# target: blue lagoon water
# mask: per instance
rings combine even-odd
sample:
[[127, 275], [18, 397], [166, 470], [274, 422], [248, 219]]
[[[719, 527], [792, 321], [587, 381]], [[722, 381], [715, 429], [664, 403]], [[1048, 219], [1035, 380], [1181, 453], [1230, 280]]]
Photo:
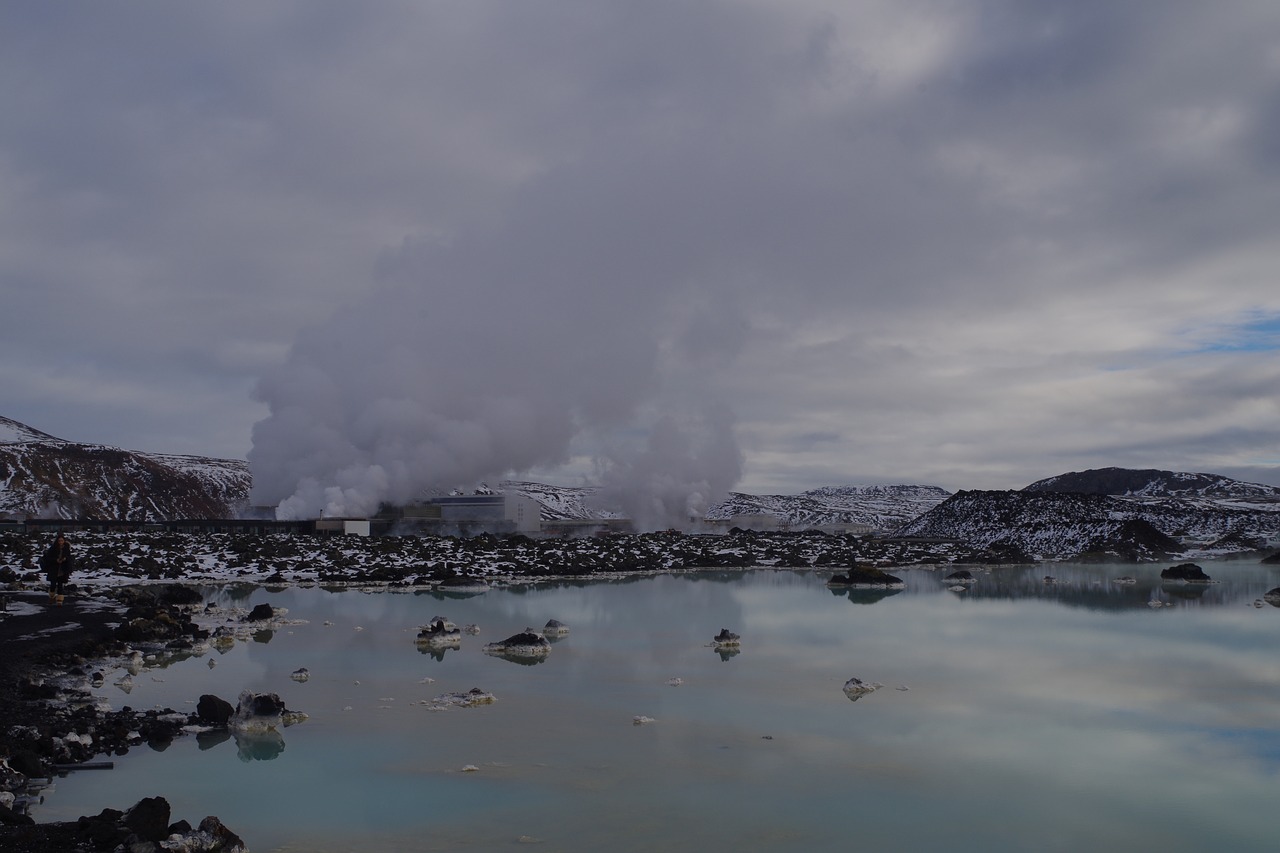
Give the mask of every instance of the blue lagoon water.
[[[79, 772], [60, 779], [33, 813], [39, 820], [66, 820], [163, 794], [179, 819], [217, 815], [255, 851], [434, 851], [536, 849], [548, 851], [1047, 850], [1272, 850], [1275, 844], [1274, 813], [1280, 773], [1280, 609], [1254, 602], [1280, 583], [1278, 569], [1235, 562], [1202, 564], [1218, 582], [1205, 588], [1161, 584], [1158, 567], [1059, 565], [977, 571], [978, 582], [962, 592], [949, 590], [943, 571], [903, 570], [908, 589], [890, 595], [829, 590], [826, 572], [770, 570], [515, 586], [464, 599], [429, 593], [230, 587], [209, 590], [212, 600], [247, 608], [264, 601], [302, 621], [218, 652], [141, 672], [127, 695], [111, 683], [97, 691], [115, 706], [191, 708], [203, 692], [234, 701], [242, 689], [277, 693], [309, 719], [262, 743], [187, 735], [161, 750], [137, 747], [107, 772]], [[482, 645], [555, 618], [571, 627], [542, 664], [524, 665], [483, 654]], [[437, 615], [482, 629], [456, 649], [427, 655], [414, 643], [418, 628]], [[430, 699], [477, 686], [497, 696], [491, 705], [432, 711]], [[742, 635], [741, 653], [723, 656], [708, 644], [722, 627]], [[841, 689], [851, 676], [884, 686], [854, 702]], [[312, 675], [304, 684], [288, 677], [302, 666]]]

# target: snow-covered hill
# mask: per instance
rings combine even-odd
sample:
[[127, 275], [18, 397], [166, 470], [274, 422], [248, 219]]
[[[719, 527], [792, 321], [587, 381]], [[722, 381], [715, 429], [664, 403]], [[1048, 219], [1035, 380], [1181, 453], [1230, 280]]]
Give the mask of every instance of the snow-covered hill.
[[1227, 554], [1248, 551], [1280, 539], [1280, 503], [1262, 503], [1242, 508], [1231, 499], [1216, 501], [1205, 497], [1146, 499], [1123, 498], [1102, 494], [1028, 490], [1019, 491], [962, 491], [898, 530], [898, 536], [955, 539], [975, 547], [999, 546], [1016, 549], [1038, 559], [1070, 559], [1093, 554], [1128, 559], [1158, 559], [1181, 553]]
[[541, 517], [544, 522], [552, 521], [619, 518], [621, 513], [602, 504], [599, 490], [593, 487], [565, 487], [525, 481], [505, 481], [499, 487], [500, 491], [521, 494], [538, 502], [542, 507]]
[[[798, 529], [828, 525], [864, 524], [875, 530], [890, 530], [916, 517], [946, 499], [949, 493], [939, 487], [906, 485], [852, 485], [815, 489], [796, 495], [755, 495], [731, 492], [727, 499], [710, 507], [705, 517], [708, 521], [728, 521], [740, 516], [765, 515], [777, 519], [780, 527]], [[592, 487], [564, 487], [524, 481], [504, 481], [497, 490], [518, 493], [538, 501], [543, 507], [543, 521], [618, 518], [622, 515], [618, 508], [607, 506], [600, 490]]]
[[[773, 516], [781, 527], [800, 530], [828, 525], [859, 524], [904, 536], [958, 541], [971, 548], [1046, 559], [1068, 559], [1088, 554], [1111, 555], [1127, 559], [1158, 559], [1176, 553], [1228, 554], [1280, 542], [1280, 488], [1237, 481], [1217, 475], [1112, 468], [1066, 474], [1033, 483], [1022, 491], [963, 491], [952, 495], [933, 485], [854, 485], [814, 489], [797, 495], [756, 495], [734, 493], [708, 511], [707, 520], [728, 521], [740, 516]], [[69, 442], [0, 416], [0, 518], [50, 517], [140, 520], [163, 520], [237, 517], [245, 514], [251, 480], [245, 461], [127, 451], [110, 446]], [[601, 491], [588, 486], [564, 487], [524, 481], [507, 481], [497, 488], [526, 495], [541, 504], [543, 521], [619, 518], [621, 512], [605, 503]]]
[[65, 441], [5, 417], [0, 417], [0, 518], [53, 517], [148, 521], [189, 518], [227, 518], [240, 516], [246, 508], [250, 483], [249, 467], [245, 461], [129, 451], [109, 446]]
[[1216, 504], [1229, 504], [1243, 507], [1280, 502], [1280, 487], [1239, 481], [1221, 475], [1145, 469], [1139, 470], [1112, 467], [1068, 473], [1041, 480], [1025, 487], [1024, 491], [1111, 495], [1137, 500], [1159, 500], [1169, 498], [1192, 501], [1210, 501]]
[[815, 489], [796, 495], [756, 495], [732, 492], [726, 500], [710, 508], [706, 517], [710, 520], [728, 520], [736, 516], [761, 514], [776, 517], [782, 523], [795, 529], [842, 524], [865, 524], [875, 530], [892, 530], [943, 502], [951, 494], [936, 486], [908, 485], [849, 485]]

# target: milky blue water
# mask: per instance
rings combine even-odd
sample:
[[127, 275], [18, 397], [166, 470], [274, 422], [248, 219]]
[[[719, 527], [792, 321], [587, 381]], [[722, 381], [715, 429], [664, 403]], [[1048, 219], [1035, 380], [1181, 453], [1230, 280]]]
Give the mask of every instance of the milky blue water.
[[[187, 736], [161, 751], [139, 746], [108, 771], [81, 771], [60, 779], [33, 814], [41, 821], [71, 819], [160, 794], [191, 824], [215, 813], [255, 851], [424, 851], [533, 849], [546, 851], [1049, 850], [1273, 850], [1280, 772], [1280, 609], [1253, 603], [1280, 582], [1280, 570], [1251, 563], [1201, 563], [1219, 583], [1199, 588], [1160, 584], [1157, 567], [1063, 565], [994, 570], [964, 592], [949, 591], [942, 572], [903, 571], [908, 589], [887, 595], [835, 592], [824, 586], [829, 573], [762, 570], [508, 588], [461, 600], [430, 594], [246, 588], [209, 591], [219, 603], [284, 607], [300, 623], [206, 656], [142, 672], [127, 695], [109, 681], [98, 692], [115, 706], [191, 708], [202, 692], [234, 700], [242, 689], [276, 693], [311, 718], [263, 742]], [[555, 618], [571, 627], [543, 663], [528, 666], [485, 655], [480, 646]], [[438, 657], [419, 651], [417, 628], [438, 614], [482, 630]], [[496, 695], [492, 705], [432, 712], [423, 702], [476, 686]], [[708, 644], [724, 626], [742, 635], [741, 653], [724, 657]], [[841, 688], [851, 676], [884, 686], [853, 702]], [[312, 674], [304, 684], [288, 677], [301, 666]], [[1140, 582], [1123, 586], [1111, 580], [1127, 573]]]

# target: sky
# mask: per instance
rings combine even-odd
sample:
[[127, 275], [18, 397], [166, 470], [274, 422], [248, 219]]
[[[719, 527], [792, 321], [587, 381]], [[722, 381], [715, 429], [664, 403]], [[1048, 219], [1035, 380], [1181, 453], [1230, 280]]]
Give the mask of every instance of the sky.
[[598, 484], [638, 515], [692, 512], [728, 490], [787, 494], [828, 485], [911, 482], [960, 489], [1017, 488], [1058, 473], [1111, 466], [1209, 472], [1280, 485], [1280, 3], [1259, 2], [910, 0], [545, 0], [541, 2], [273, 2], [60, 4], [18, 0], [0, 13], [0, 415], [71, 441], [250, 460], [257, 500], [296, 515], [354, 514], [387, 500], [514, 477], [565, 485]]

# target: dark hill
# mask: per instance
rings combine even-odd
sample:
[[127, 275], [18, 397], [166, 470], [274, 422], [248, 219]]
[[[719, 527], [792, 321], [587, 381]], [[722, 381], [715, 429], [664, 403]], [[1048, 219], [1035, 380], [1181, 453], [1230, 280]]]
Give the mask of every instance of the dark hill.
[[230, 518], [240, 516], [247, 505], [250, 477], [247, 461], [138, 452], [102, 445], [76, 443], [58, 439], [6, 418], [0, 420], [0, 518], [49, 517], [151, 521], [191, 518]]
[[1153, 469], [1131, 469], [1111, 467], [1063, 474], [1038, 481], [1025, 487], [1024, 492], [1071, 493], [1149, 498], [1173, 497], [1248, 500], [1280, 500], [1280, 488], [1267, 485], [1243, 482], [1216, 474], [1176, 472]]

